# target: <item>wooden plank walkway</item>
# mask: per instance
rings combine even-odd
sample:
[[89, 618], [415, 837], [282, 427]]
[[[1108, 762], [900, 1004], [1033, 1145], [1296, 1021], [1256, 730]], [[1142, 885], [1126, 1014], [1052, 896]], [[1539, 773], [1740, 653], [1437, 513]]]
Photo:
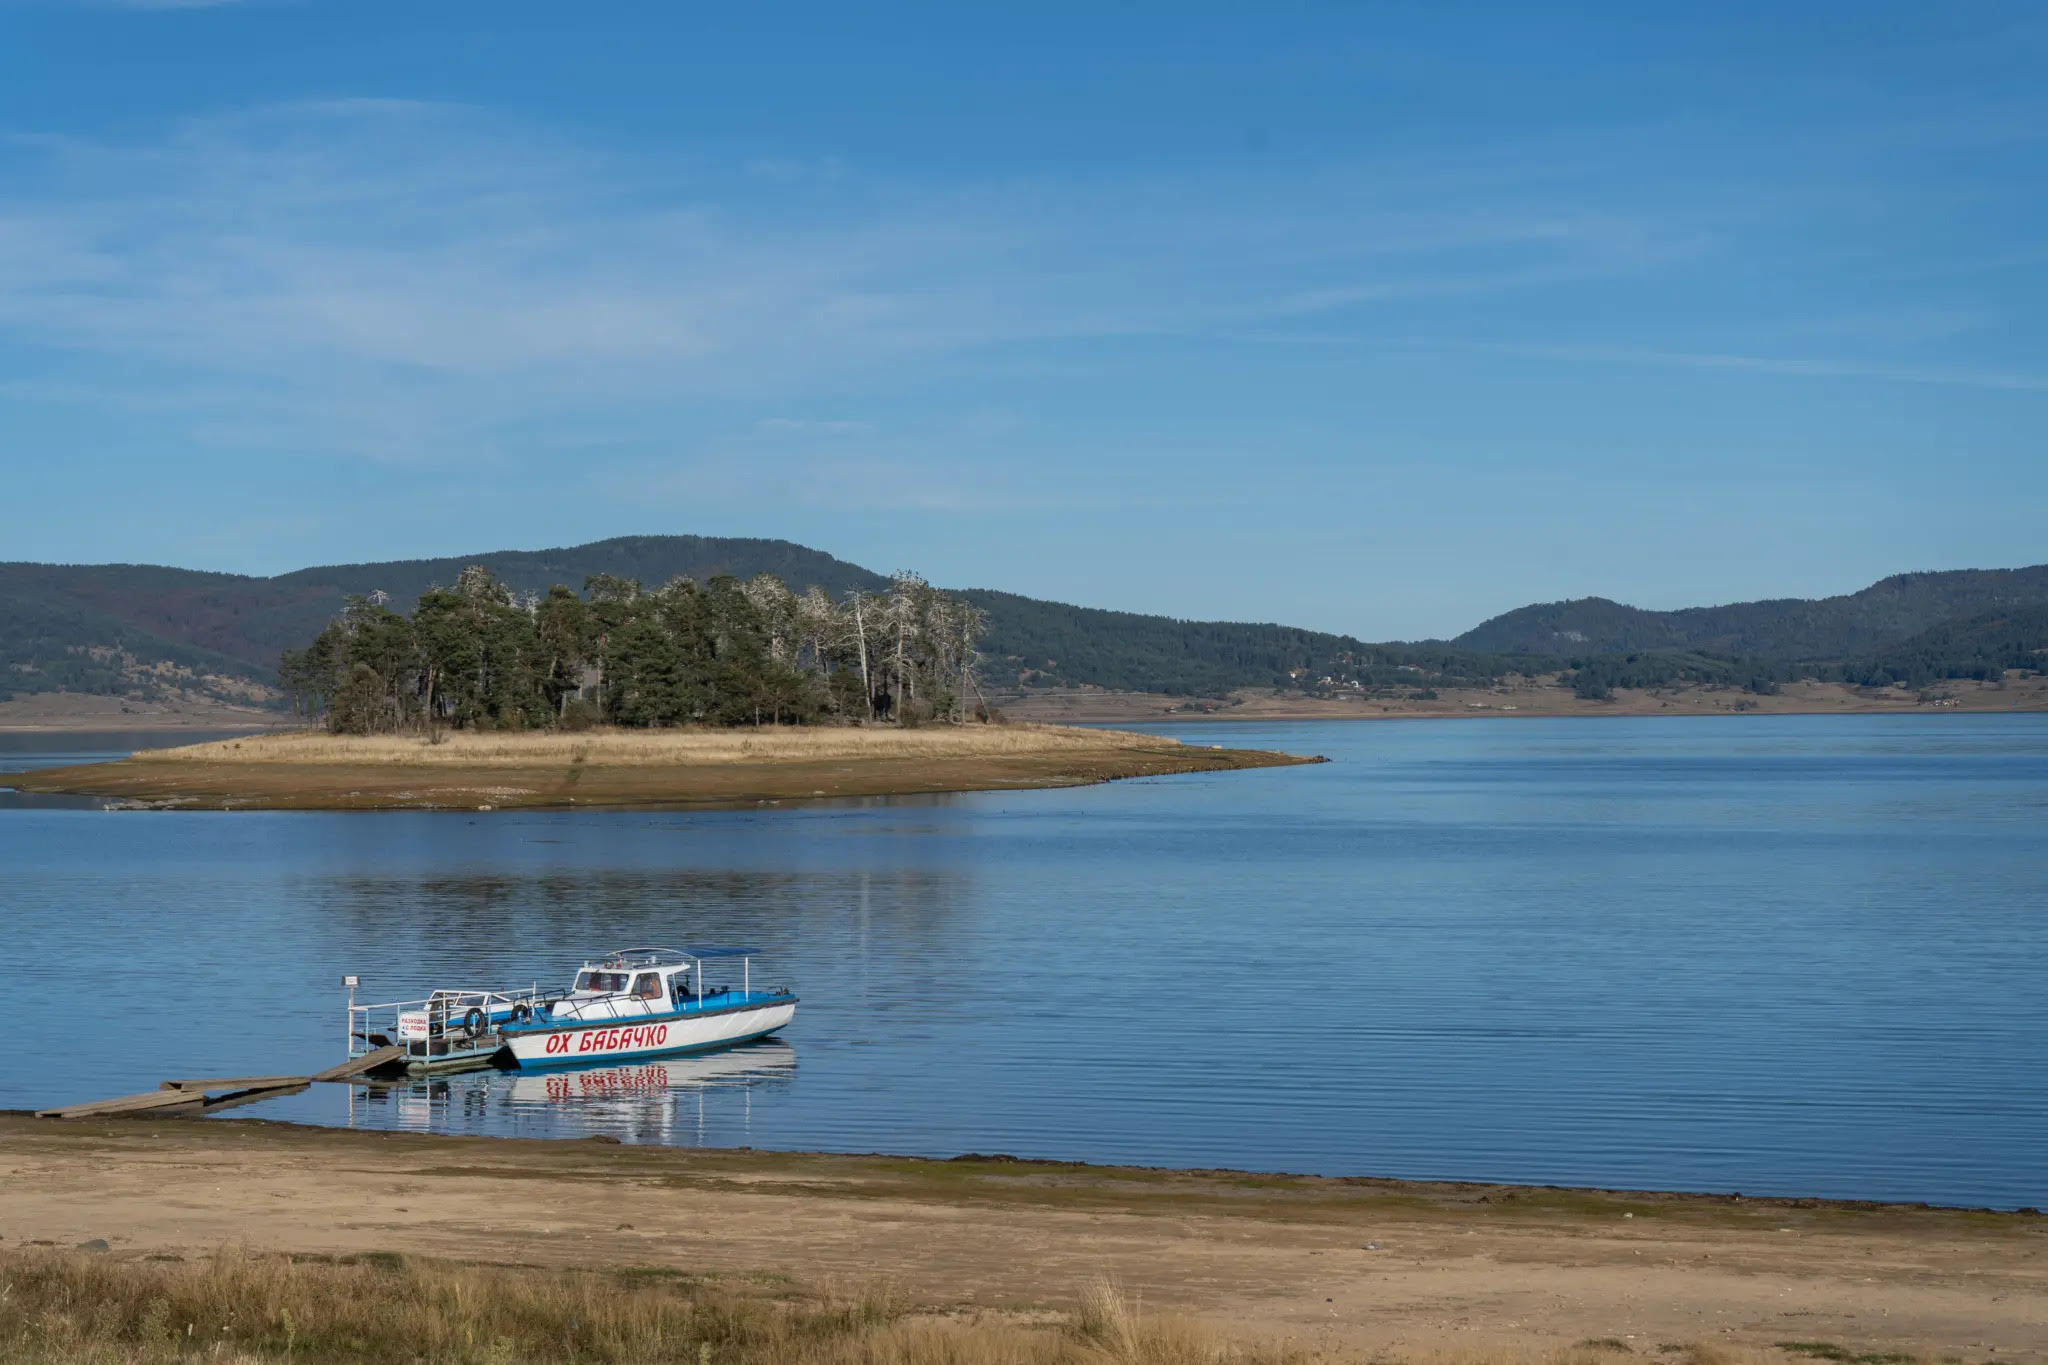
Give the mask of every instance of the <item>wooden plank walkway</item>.
[[303, 1080], [295, 1084], [249, 1088], [205, 1100], [203, 1112], [210, 1113], [229, 1108], [299, 1093], [309, 1088], [309, 1083]]
[[404, 1049], [396, 1045], [390, 1045], [367, 1052], [312, 1076], [309, 1080], [323, 1082], [345, 1081], [401, 1059], [406, 1055]]
[[255, 1076], [166, 1080], [153, 1092], [56, 1107], [37, 1111], [38, 1118], [82, 1118], [124, 1115], [166, 1115], [214, 1111], [300, 1092], [317, 1082], [346, 1082], [404, 1058], [404, 1050], [396, 1045], [375, 1049], [313, 1075]]
[[274, 1076], [254, 1076], [167, 1080], [160, 1083], [159, 1089], [197, 1091], [235, 1090], [281, 1086], [304, 1083], [312, 1078], [304, 1075], [278, 1075]]
[[158, 1090], [142, 1094], [81, 1103], [38, 1111], [37, 1117], [76, 1118], [140, 1113], [146, 1111], [163, 1111], [189, 1107], [196, 1110], [204, 1106], [205, 1095], [178, 1091]]

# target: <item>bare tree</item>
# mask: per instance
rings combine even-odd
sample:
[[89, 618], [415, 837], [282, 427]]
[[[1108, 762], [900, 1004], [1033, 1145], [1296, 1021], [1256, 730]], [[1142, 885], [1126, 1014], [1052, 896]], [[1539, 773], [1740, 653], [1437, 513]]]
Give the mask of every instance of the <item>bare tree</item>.
[[781, 579], [772, 574], [764, 573], [744, 582], [741, 590], [758, 615], [765, 630], [769, 655], [772, 661], [780, 665], [794, 663], [797, 617], [797, 598]]
[[874, 718], [874, 691], [870, 668], [867, 636], [868, 594], [856, 589], [848, 594], [847, 605], [851, 615], [852, 637], [858, 649], [858, 663], [864, 698], [866, 718], [871, 722]]
[[839, 631], [839, 615], [831, 600], [819, 586], [812, 585], [802, 597], [795, 600], [793, 614], [799, 667], [805, 666], [804, 653], [809, 652], [808, 667], [823, 679], [830, 671], [828, 652]]
[[888, 616], [894, 639], [894, 695], [891, 713], [900, 724], [904, 718], [906, 705], [915, 700], [915, 680], [912, 668], [913, 649], [921, 643], [921, 626], [928, 607], [929, 584], [920, 575], [902, 570], [893, 576], [888, 601]]

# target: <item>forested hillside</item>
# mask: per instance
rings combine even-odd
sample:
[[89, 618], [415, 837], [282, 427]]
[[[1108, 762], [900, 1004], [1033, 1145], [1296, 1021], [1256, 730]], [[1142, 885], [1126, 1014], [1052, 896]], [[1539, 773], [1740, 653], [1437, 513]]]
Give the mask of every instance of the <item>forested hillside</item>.
[[[430, 589], [453, 585], [467, 565], [480, 562], [514, 593], [541, 594], [556, 583], [575, 587], [604, 574], [654, 587], [682, 577], [704, 584], [723, 574], [746, 580], [771, 573], [800, 594], [815, 586], [832, 596], [885, 589], [888, 577], [790, 542], [679, 536], [621, 538], [561, 549], [308, 568], [269, 579], [145, 566], [65, 566], [0, 563], [0, 602], [36, 603], [34, 632], [25, 627], [30, 614], [0, 607], [0, 673], [17, 690], [42, 690], [66, 667], [82, 690], [120, 690], [119, 669], [82, 670], [67, 661], [120, 637], [148, 661], [197, 648], [210, 667], [245, 678], [272, 681], [283, 650], [301, 648], [342, 612], [349, 596], [381, 594], [391, 607], [407, 609]], [[1496, 677], [1501, 662], [1448, 646], [1370, 646], [1352, 638], [1270, 624], [1197, 622], [1079, 607], [977, 588], [956, 594], [989, 614], [981, 675], [991, 687], [1065, 684], [1195, 695], [1219, 694], [1232, 688], [1366, 678], [1421, 687]]]
[[[1995, 658], [2037, 660], [2048, 633], [2037, 607], [2048, 607], [2048, 567], [1896, 575], [1855, 594], [1813, 601], [1790, 599], [1653, 613], [1597, 598], [1532, 606], [1494, 618], [1450, 643], [1384, 644], [1274, 624], [1190, 621], [1054, 603], [981, 588], [952, 594], [986, 613], [978, 676], [990, 689], [1083, 685], [1184, 695], [1218, 695], [1240, 687], [1426, 689], [1486, 682], [1507, 674], [1560, 674], [1585, 696], [1611, 689], [1693, 682], [1762, 688], [1799, 675], [1861, 681], [1971, 676]], [[481, 563], [516, 597], [539, 596], [558, 583], [575, 590], [606, 574], [654, 589], [683, 577], [703, 586], [725, 574], [745, 581], [771, 574], [801, 596], [815, 586], [831, 599], [887, 589], [890, 579], [862, 567], [787, 541], [660, 536], [618, 538], [575, 547], [309, 568], [268, 579], [140, 565], [0, 564], [0, 691], [66, 690], [114, 693], [171, 685], [231, 695], [275, 680], [282, 651], [305, 648], [358, 595], [406, 612], [432, 589], [452, 587], [468, 565]]]
[[[589, 577], [607, 574], [657, 585], [682, 576], [705, 582], [723, 573], [744, 579], [770, 572], [799, 589], [815, 584], [833, 593], [886, 587], [887, 578], [787, 541], [673, 536], [620, 538], [557, 550], [511, 551], [433, 559], [312, 567], [268, 579], [140, 565], [0, 564], [0, 666], [53, 663], [50, 646], [105, 647], [116, 633], [147, 651], [196, 646], [218, 667], [269, 681], [283, 649], [302, 647], [342, 610], [348, 596], [381, 593], [391, 602], [407, 607], [432, 587], [452, 585], [466, 566], [482, 561], [516, 592], [540, 593], [558, 582], [579, 586]], [[33, 641], [17, 619], [32, 608], [41, 624]]]
[[1856, 593], [1822, 599], [1780, 599], [1660, 612], [1642, 610], [1598, 597], [1524, 607], [1489, 620], [1453, 641], [1464, 648], [1503, 653], [1565, 654], [1652, 651], [1703, 651], [1723, 655], [1792, 660], [1839, 660], [1868, 655], [1950, 620], [2048, 603], [2048, 564], [2018, 569], [1913, 573], [1891, 576]]
[[1846, 681], [1879, 686], [1900, 683], [1917, 687], [1947, 678], [1997, 679], [2006, 669], [2048, 670], [2048, 605], [1988, 613], [1947, 622], [1865, 657], [1847, 662], [1840, 671]]
[[84, 603], [52, 601], [0, 582], [0, 701], [17, 692], [69, 691], [107, 695], [155, 691], [169, 685], [222, 696], [245, 697], [257, 673], [241, 661], [146, 628]]
[[287, 593], [315, 593], [339, 603], [344, 595], [381, 591], [397, 602], [411, 603], [430, 588], [451, 586], [468, 565], [486, 563], [502, 583], [519, 593], [543, 593], [556, 584], [580, 585], [588, 578], [606, 575], [655, 587], [682, 576], [704, 584], [722, 575], [746, 580], [769, 573], [800, 592], [814, 585], [835, 596], [852, 589], [879, 591], [888, 587], [889, 577], [794, 543], [779, 540], [674, 536], [619, 537], [574, 547], [529, 551], [505, 550], [443, 558], [315, 567], [264, 580]]
[[1450, 686], [1491, 681], [1518, 663], [1443, 644], [1369, 644], [1354, 638], [1273, 624], [1190, 621], [1066, 605], [985, 589], [967, 589], [957, 595], [986, 612], [989, 624], [982, 645], [990, 676], [1007, 685], [1086, 685], [1178, 695], [1217, 695], [1242, 686], [1314, 686], [1326, 679], [1372, 686]]

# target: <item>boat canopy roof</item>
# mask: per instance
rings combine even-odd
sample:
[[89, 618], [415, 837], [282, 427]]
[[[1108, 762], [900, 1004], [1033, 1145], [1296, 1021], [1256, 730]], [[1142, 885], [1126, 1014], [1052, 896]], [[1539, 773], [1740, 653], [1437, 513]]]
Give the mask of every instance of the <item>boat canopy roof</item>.
[[742, 946], [702, 944], [663, 948], [635, 948], [620, 950], [585, 965], [591, 968], [613, 969], [654, 968], [685, 966], [702, 959], [751, 957], [759, 955], [758, 949]]

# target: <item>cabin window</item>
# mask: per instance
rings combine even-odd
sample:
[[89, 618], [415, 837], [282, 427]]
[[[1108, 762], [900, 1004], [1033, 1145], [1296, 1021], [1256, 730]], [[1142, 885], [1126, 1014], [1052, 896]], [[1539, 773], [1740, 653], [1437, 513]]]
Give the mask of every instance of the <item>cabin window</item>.
[[624, 973], [587, 970], [578, 973], [575, 990], [600, 993], [620, 993], [626, 990], [627, 978]]
[[658, 1000], [663, 996], [660, 978], [657, 973], [643, 973], [634, 981], [633, 994], [638, 998], [648, 1000]]

